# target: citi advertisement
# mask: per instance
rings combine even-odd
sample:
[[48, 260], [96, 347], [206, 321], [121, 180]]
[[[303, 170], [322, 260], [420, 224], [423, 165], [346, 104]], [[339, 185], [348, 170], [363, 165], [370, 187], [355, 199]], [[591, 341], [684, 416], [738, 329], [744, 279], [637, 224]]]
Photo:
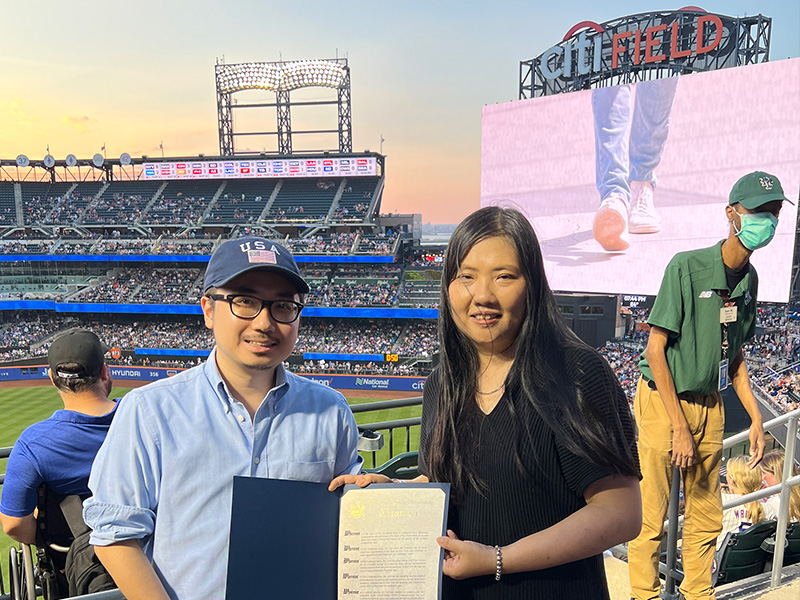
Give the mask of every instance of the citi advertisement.
[[425, 378], [397, 376], [365, 376], [301, 374], [301, 376], [326, 386], [339, 390], [364, 390], [410, 392], [419, 392], [421, 395], [424, 389]]

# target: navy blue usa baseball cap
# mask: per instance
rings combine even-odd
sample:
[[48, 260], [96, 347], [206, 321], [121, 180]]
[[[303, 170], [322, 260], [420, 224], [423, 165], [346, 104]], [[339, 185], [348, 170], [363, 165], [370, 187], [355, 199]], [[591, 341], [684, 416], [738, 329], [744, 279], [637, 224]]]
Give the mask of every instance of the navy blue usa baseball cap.
[[210, 287], [221, 287], [239, 275], [254, 270], [272, 271], [284, 276], [294, 284], [300, 293], [309, 293], [309, 287], [302, 277], [292, 254], [283, 246], [265, 238], [251, 236], [228, 240], [222, 243], [214, 252], [208, 264], [204, 278], [203, 291], [204, 295]]

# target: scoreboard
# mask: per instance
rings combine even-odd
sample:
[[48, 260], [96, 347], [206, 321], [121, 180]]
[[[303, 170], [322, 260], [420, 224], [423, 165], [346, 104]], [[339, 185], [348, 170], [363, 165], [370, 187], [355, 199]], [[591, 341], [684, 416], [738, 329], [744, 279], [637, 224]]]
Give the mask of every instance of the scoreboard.
[[377, 175], [377, 161], [375, 157], [364, 156], [358, 157], [336, 158], [332, 157], [293, 159], [295, 158], [277, 159], [205, 160], [169, 161], [143, 163], [141, 180], [174, 180], [250, 178], [284, 178], [291, 177], [306, 178], [372, 176]]

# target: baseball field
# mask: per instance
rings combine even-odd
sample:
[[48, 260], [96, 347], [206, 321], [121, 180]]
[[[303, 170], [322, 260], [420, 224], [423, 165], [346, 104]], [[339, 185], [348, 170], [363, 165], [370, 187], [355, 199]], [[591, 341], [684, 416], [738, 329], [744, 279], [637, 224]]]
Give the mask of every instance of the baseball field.
[[[31, 424], [47, 418], [55, 411], [63, 407], [57, 391], [49, 382], [38, 385], [22, 387], [6, 387], [12, 384], [4, 384], [0, 389], [0, 447], [11, 447], [22, 431]], [[421, 416], [421, 405], [395, 409], [361, 413], [356, 415], [357, 423], [371, 423], [416, 417]], [[8, 592], [9, 579], [8, 574], [8, 550], [14, 544], [12, 540], [0, 531], [0, 559], [3, 581]], [[362, 392], [343, 392], [351, 405], [398, 397], [403, 394], [393, 392], [387, 396], [379, 391], [370, 397], [361, 397]], [[396, 431], [393, 442], [395, 455], [405, 451], [405, 431]], [[386, 448], [376, 453], [375, 461], [378, 466], [389, 459], [388, 435]], [[419, 427], [412, 427], [411, 431], [410, 448], [416, 450], [419, 442]], [[110, 397], [115, 398], [124, 396], [131, 388], [115, 386]], [[0, 473], [6, 473], [6, 460], [0, 458]], [[364, 455], [365, 465], [372, 466], [372, 455]], [[133, 382], [116, 382], [117, 384], [134, 385]]]

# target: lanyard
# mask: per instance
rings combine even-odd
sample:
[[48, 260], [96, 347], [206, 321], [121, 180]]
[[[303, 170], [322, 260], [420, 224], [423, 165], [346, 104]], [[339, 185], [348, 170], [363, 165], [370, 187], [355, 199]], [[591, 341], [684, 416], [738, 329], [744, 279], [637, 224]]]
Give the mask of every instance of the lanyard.
[[[728, 356], [729, 341], [728, 334], [728, 322], [721, 322], [722, 336], [722, 359], [723, 361], [727, 360]], [[721, 299], [724, 306], [727, 306], [730, 298], [728, 290], [716, 290]]]

